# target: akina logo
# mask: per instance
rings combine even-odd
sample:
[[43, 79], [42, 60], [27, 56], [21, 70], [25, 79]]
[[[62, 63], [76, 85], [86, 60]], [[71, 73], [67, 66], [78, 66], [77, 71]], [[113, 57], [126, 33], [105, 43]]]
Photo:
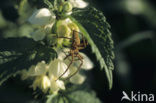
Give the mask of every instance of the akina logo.
[[155, 99], [154, 94], [147, 94], [139, 92], [135, 93], [134, 91], [131, 91], [131, 95], [128, 95], [124, 90], [122, 93], [123, 95], [121, 99], [121, 101], [127, 100], [128, 101], [140, 102], [138, 103], [143, 102], [148, 102], [146, 101], [151, 102], [155, 101]]

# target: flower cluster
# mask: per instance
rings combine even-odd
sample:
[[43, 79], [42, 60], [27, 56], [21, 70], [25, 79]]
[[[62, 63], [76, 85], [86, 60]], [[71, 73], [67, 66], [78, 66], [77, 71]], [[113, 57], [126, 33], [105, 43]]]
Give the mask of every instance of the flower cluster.
[[[31, 66], [29, 69], [30, 70], [23, 70], [22, 73], [22, 79], [24, 80], [30, 78], [34, 80], [33, 84], [32, 85], [33, 89], [36, 90], [36, 88], [40, 88], [45, 94], [49, 89], [50, 93], [57, 93], [59, 89], [65, 90], [65, 85], [63, 81], [58, 79], [60, 75], [64, 73], [67, 68], [68, 65], [70, 61], [68, 60], [70, 59], [64, 60], [65, 56], [65, 55], [62, 51], [61, 53], [60, 51], [59, 56], [57, 59], [53, 60], [48, 64], [45, 63], [45, 61], [40, 62], [36, 65]], [[77, 75], [72, 76], [69, 80], [71, 83], [76, 84], [82, 84], [84, 82], [85, 78], [85, 76], [80, 74], [80, 73], [75, 74]], [[93, 68], [93, 63], [91, 61], [85, 54], [81, 53], [81, 54], [84, 58], [84, 62], [81, 68], [85, 70], [89, 70]], [[65, 79], [67, 78], [75, 72], [76, 72], [78, 65], [79, 67], [79, 62], [76, 62], [70, 66], [69, 70], [60, 78]], [[66, 51], [68, 51], [67, 49]]]

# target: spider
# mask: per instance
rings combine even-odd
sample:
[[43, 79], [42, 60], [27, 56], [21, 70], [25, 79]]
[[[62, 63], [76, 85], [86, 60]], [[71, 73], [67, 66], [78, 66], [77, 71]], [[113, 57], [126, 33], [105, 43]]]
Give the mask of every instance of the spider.
[[[69, 53], [70, 54], [66, 55], [65, 59], [64, 57], [64, 60], [71, 56], [71, 59], [69, 64], [67, 68], [64, 72], [65, 73], [61, 74], [57, 80], [61, 78], [69, 69], [69, 68], [72, 64], [74, 61], [80, 60], [81, 62], [76, 72], [75, 72], [65, 79], [68, 79], [75, 75], [80, 69], [83, 64], [83, 57], [80, 55], [79, 50], [86, 48], [86, 47], [88, 44], [88, 43], [84, 38], [83, 34], [79, 32], [74, 30], [73, 29], [72, 38], [62, 37], [57, 37], [60, 38], [70, 39], [72, 42]], [[83, 42], [82, 44], [79, 37], [79, 33], [83, 36], [82, 37]], [[77, 59], [74, 58], [78, 57], [77, 58]]]

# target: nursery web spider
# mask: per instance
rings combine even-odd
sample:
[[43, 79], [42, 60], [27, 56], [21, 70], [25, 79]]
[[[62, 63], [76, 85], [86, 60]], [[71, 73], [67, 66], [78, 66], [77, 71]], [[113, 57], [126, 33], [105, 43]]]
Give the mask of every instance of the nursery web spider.
[[[65, 59], [64, 57], [64, 60], [71, 56], [71, 59], [69, 64], [67, 68], [64, 72], [64, 73], [60, 75], [58, 79], [60, 79], [69, 69], [71, 65], [74, 61], [80, 60], [81, 62], [78, 68], [77, 67], [77, 71], [72, 74], [68, 77], [66, 78], [68, 79], [75, 75], [80, 69], [83, 64], [83, 57], [80, 55], [79, 50], [84, 49], [88, 44], [88, 43], [84, 38], [83, 34], [77, 31], [73, 30], [72, 37], [73, 38], [61, 37], [57, 37], [60, 38], [70, 39], [72, 42], [69, 53], [70, 54], [66, 55]], [[79, 36], [80, 33], [82, 36], [82, 41], [84, 42], [81, 43]], [[78, 57], [77, 58], [77, 59], [74, 58]]]

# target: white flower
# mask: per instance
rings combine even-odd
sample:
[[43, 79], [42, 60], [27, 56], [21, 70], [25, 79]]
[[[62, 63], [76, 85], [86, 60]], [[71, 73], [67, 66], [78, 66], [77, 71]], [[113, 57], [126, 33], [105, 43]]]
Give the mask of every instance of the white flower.
[[28, 20], [31, 24], [41, 25], [42, 26], [46, 25], [50, 23], [50, 21], [55, 21], [56, 16], [55, 15], [55, 14], [48, 9], [46, 8], [41, 8], [43, 9], [36, 10]]
[[58, 92], [59, 89], [65, 90], [64, 82], [60, 80], [55, 80], [58, 78], [55, 78], [52, 74], [50, 78], [51, 82], [51, 85], [50, 92], [54, 93]]
[[70, 78], [70, 82], [74, 84], [81, 84], [85, 81], [86, 77], [78, 73], [76, 74], [72, 77]]
[[45, 62], [46, 61], [42, 61], [40, 62], [36, 65], [32, 65], [29, 69], [30, 70], [22, 70], [21, 72], [22, 76], [22, 80], [24, 80], [30, 77], [39, 76], [46, 74], [48, 68]]
[[49, 80], [48, 76], [43, 76], [42, 84], [42, 88], [45, 89], [49, 88], [51, 85], [50, 78]]
[[42, 76], [40, 76], [36, 77], [32, 85], [34, 91], [35, 90], [36, 90], [37, 87], [41, 89], [45, 94], [50, 87], [51, 87], [51, 83], [49, 78], [47, 77], [49, 76], [44, 75]]
[[46, 35], [46, 33], [50, 33], [51, 29], [53, 26], [55, 22], [56, 17], [55, 14], [48, 9], [46, 8], [42, 8], [40, 9], [35, 11], [32, 15], [28, 20], [30, 23], [35, 25], [39, 27], [38, 29], [31, 33], [32, 38], [36, 41], [43, 40]]
[[29, 75], [31, 76], [35, 76], [42, 75], [46, 74], [46, 73], [48, 69], [48, 67], [46, 63], [44, 62], [46, 61], [43, 61], [39, 62], [36, 66], [32, 66], [28, 71]]
[[84, 8], [88, 6], [88, 3], [82, 0], [69, 0], [70, 4], [71, 3], [73, 7], [78, 8]]
[[[51, 62], [49, 66], [49, 75], [53, 75], [56, 79], [60, 78], [58, 77], [63, 74], [67, 68], [67, 66], [64, 62], [59, 59], [56, 59], [52, 61]], [[69, 71], [68, 71], [61, 77], [64, 78], [68, 77], [69, 73]]]
[[[50, 90], [50, 92], [54, 92], [56, 93], [60, 90], [58, 89], [63, 89], [63, 90], [65, 89], [64, 82], [60, 80], [55, 80], [58, 79], [61, 74], [66, 70], [67, 66], [65, 63], [58, 59], [56, 59], [52, 61], [51, 60], [50, 64], [46, 64], [45, 61], [39, 62], [35, 67], [34, 65], [30, 67], [30, 69], [28, 71], [24, 70], [22, 72], [22, 80], [24, 80], [28, 78], [32, 78], [34, 79], [33, 83], [31, 87], [33, 87], [33, 90], [36, 90], [36, 88], [40, 88], [45, 94], [49, 88]], [[69, 72], [68, 72], [63, 76], [64, 78], [68, 76]]]
[[[68, 67], [71, 62], [70, 57], [65, 60], [63, 59], [66, 57], [65, 53], [59, 50], [57, 50], [58, 52], [58, 58], [54, 60], [53, 60], [48, 64], [44, 63], [46, 62], [44, 61], [39, 62], [35, 67], [34, 65], [30, 67], [30, 69], [28, 71], [24, 70], [22, 72], [22, 79], [25, 79], [30, 78], [34, 79], [34, 81], [32, 85], [34, 91], [36, 88], [40, 88], [45, 94], [47, 91], [47, 90], [51, 90], [48, 92], [53, 93], [57, 93], [60, 89], [65, 90], [65, 88], [64, 81], [58, 79], [61, 75], [63, 76], [60, 78], [64, 78], [65, 79], [73, 75], [71, 78], [69, 80], [71, 83], [80, 85], [81, 84], [85, 81], [86, 77], [82, 75], [78, 72], [78, 73], [74, 75], [73, 74], [75, 73], [80, 65], [81, 62], [79, 61], [73, 62], [71, 66], [68, 69]], [[84, 54], [82, 53], [78, 53], [84, 58], [83, 61], [83, 65], [81, 67], [82, 69], [89, 70], [93, 68], [93, 64], [89, 58]], [[65, 52], [69, 52], [70, 49], [64, 49]], [[63, 75], [61, 74], [65, 74]]]
[[[87, 78], [79, 73], [76, 74], [70, 78], [70, 82], [74, 84], [82, 84], [85, 80]], [[72, 74], [76, 72], [77, 71], [77, 67], [73, 66], [71, 66], [70, 69], [70, 73]]]

